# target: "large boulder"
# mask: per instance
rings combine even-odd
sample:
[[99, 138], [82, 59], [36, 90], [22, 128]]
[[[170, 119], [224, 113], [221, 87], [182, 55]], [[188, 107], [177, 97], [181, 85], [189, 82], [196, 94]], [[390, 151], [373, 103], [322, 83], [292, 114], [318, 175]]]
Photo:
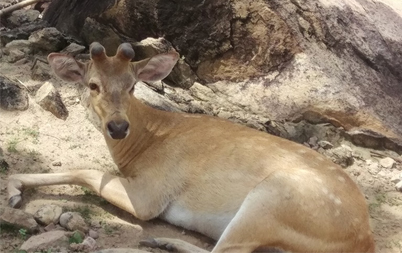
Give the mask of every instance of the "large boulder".
[[[134, 43], [149, 37], [164, 36], [181, 55], [186, 64], [196, 73], [197, 79], [211, 94], [200, 99], [189, 93], [192, 100], [179, 98], [176, 103], [196, 103], [202, 112], [216, 104], [230, 105], [219, 109], [228, 114], [241, 109], [243, 115], [253, 115], [262, 119], [299, 121], [306, 120], [315, 124], [328, 122], [347, 131], [373, 132], [386, 138], [402, 140], [402, 30], [402, 2], [385, 0], [369, 1], [353, 0], [243, 0], [189, 1], [135, 0], [101, 1], [87, 0], [72, 4], [65, 1], [53, 0], [44, 18], [63, 32], [76, 36], [88, 38], [88, 29], [83, 34], [83, 25], [76, 25], [78, 21], [83, 22], [87, 20], [112, 27], [114, 42], [107, 41], [108, 51], [114, 51], [116, 42], [128, 40]], [[84, 11], [77, 11], [89, 6], [95, 1], [97, 5]], [[166, 96], [173, 101], [177, 96]]]

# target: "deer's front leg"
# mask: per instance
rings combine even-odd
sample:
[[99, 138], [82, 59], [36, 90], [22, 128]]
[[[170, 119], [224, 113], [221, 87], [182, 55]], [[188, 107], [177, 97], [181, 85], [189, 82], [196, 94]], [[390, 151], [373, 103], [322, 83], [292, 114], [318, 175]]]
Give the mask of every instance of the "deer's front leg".
[[112, 204], [126, 211], [131, 213], [138, 218], [142, 220], [148, 220], [157, 217], [165, 209], [168, 204], [168, 197], [164, 195], [168, 192], [164, 191], [158, 191], [156, 186], [139, 178], [123, 178], [112, 175], [111, 174], [93, 170], [78, 170], [62, 173], [38, 174], [18, 174], [10, 176], [8, 184], [9, 204], [11, 207], [18, 208], [21, 204], [22, 200], [21, 195], [23, 189], [41, 186], [68, 184], [78, 185], [86, 187], [92, 190]]

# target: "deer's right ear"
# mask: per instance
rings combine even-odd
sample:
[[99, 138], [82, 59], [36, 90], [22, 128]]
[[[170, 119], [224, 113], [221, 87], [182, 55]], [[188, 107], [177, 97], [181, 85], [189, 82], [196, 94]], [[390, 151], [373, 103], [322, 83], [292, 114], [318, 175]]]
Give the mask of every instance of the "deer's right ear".
[[72, 56], [67, 55], [59, 53], [50, 53], [47, 58], [50, 65], [55, 74], [65, 81], [74, 82], [78, 82], [83, 81], [86, 69], [84, 64], [75, 60]]

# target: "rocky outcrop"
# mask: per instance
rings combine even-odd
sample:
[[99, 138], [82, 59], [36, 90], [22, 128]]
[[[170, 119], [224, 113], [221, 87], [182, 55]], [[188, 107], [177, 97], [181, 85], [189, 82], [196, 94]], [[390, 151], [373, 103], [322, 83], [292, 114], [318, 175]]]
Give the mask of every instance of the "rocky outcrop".
[[[231, 118], [240, 115], [254, 115], [265, 120], [286, 120], [296, 122], [303, 120], [313, 123], [330, 123], [347, 131], [373, 132], [387, 138], [402, 140], [402, 71], [400, 67], [402, 63], [402, 2], [384, 0], [372, 1], [320, 0], [226, 1], [222, 0], [196, 2], [192, 1], [128, 0], [110, 1], [104, 0], [95, 8], [81, 12], [73, 12], [80, 5], [90, 5], [90, 0], [72, 4], [56, 0], [50, 6], [44, 18], [63, 32], [79, 37], [89, 43], [93, 37], [105, 44], [107, 49], [112, 52], [121, 41], [137, 42], [148, 37], [164, 36], [181, 55], [198, 82], [212, 95], [174, 102], [197, 104], [201, 111], [207, 111], [218, 104], [225, 104], [231, 107], [220, 107], [220, 112]], [[96, 24], [104, 29], [96, 29], [97, 34], [103, 31], [105, 35], [92, 37], [83, 26], [68, 26], [80, 19], [88, 24]], [[50, 10], [58, 6], [65, 6], [54, 14]]]

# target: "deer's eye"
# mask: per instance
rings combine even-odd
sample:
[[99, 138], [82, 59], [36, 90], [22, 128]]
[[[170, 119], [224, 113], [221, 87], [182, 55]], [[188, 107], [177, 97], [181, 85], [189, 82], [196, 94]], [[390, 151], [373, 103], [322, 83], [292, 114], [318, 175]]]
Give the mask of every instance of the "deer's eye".
[[89, 83], [89, 88], [92, 90], [98, 90], [98, 85], [95, 83]]

